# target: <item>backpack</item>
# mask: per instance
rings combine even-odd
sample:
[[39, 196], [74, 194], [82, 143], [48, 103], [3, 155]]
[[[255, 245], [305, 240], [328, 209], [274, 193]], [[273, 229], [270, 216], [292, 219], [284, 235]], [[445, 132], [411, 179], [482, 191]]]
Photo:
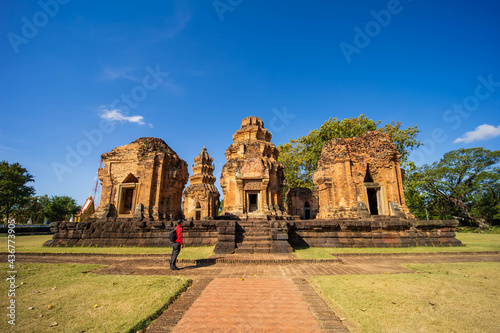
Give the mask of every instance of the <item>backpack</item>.
[[169, 234], [169, 238], [172, 243], [175, 243], [177, 240], [177, 235], [176, 228], [175, 228], [171, 230]]

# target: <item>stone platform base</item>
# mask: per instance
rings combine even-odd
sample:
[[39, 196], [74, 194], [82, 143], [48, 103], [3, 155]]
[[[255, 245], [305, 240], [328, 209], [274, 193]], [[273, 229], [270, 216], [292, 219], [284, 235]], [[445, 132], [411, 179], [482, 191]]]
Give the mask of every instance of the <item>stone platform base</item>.
[[387, 217], [379, 217], [374, 219], [316, 220], [288, 221], [289, 233], [289, 243], [295, 247], [403, 247], [426, 246], [462, 246], [461, 241], [455, 238], [455, 229], [458, 224], [457, 220], [428, 220], [406, 219]]
[[[172, 243], [169, 239], [169, 233], [175, 225], [176, 221], [142, 221], [132, 218], [108, 218], [104, 219], [92, 219], [85, 222], [59, 222], [51, 223], [51, 230], [54, 234], [53, 239], [46, 242], [44, 246], [131, 246], [154, 247], [171, 247]], [[186, 221], [183, 225], [183, 234], [185, 246], [198, 246], [215, 245], [219, 234], [214, 221]]]
[[[250, 253], [291, 253], [293, 247], [398, 247], [425, 246], [459, 246], [463, 244], [455, 237], [455, 228], [459, 223], [454, 220], [421, 220], [380, 217], [375, 219], [317, 220], [306, 220], [292, 221], [281, 220], [267, 221], [257, 220], [253, 221], [221, 220], [186, 221], [183, 225], [184, 245], [189, 246], [215, 245], [215, 254]], [[46, 242], [44, 246], [125, 246], [168, 247], [173, 246], [168, 237], [169, 232], [175, 225], [175, 221], [143, 221], [131, 218], [109, 218], [91, 220], [84, 222], [59, 222], [51, 223], [51, 230], [54, 234], [53, 239]]]

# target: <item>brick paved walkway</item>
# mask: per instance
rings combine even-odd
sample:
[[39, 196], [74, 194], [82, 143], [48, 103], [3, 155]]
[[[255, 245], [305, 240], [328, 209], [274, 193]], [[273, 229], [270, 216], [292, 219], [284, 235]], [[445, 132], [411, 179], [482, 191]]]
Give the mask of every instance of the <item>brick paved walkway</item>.
[[[394, 274], [415, 272], [401, 266], [406, 263], [444, 263], [485, 261], [500, 262], [500, 254], [419, 255], [387, 256], [337, 256], [341, 260], [316, 263], [293, 262], [293, 256], [279, 259], [291, 261], [287, 263], [264, 263], [267, 257], [263, 256], [256, 257], [256, 264], [217, 263], [208, 265], [198, 265], [187, 263], [179, 264], [182, 270], [173, 272], [168, 269], [168, 260], [156, 258], [79, 256], [49, 256], [19, 255], [20, 262], [60, 262], [89, 263], [110, 265], [97, 272], [103, 274], [138, 275], [180, 275], [194, 278], [194, 284], [148, 328], [147, 333], [180, 332], [347, 332], [346, 328], [324, 301], [312, 288], [305, 279], [311, 276], [328, 275], [375, 274], [390, 273]], [[232, 256], [246, 261], [252, 257]]]
[[321, 328], [309, 309], [292, 280], [288, 279], [248, 278], [242, 280], [238, 278], [220, 278], [212, 281], [201, 295], [194, 303], [172, 332], [178, 333], [189, 332], [316, 332], [322, 332]]

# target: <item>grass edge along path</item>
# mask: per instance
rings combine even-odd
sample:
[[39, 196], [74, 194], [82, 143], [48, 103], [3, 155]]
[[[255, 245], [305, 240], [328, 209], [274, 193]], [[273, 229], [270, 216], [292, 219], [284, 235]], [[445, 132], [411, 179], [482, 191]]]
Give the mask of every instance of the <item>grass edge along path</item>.
[[458, 232], [456, 238], [460, 240], [466, 246], [450, 247], [414, 247], [400, 248], [396, 247], [384, 248], [323, 248], [319, 247], [301, 248], [295, 248], [294, 252], [299, 259], [326, 259], [333, 258], [331, 254], [334, 253], [338, 254], [345, 253], [407, 253], [450, 252], [471, 252], [494, 251], [500, 251], [500, 234], [459, 233]]
[[[71, 264], [27, 264], [16, 264], [17, 275], [16, 280], [16, 328], [20, 331], [30, 331], [77, 332], [84, 330], [86, 332], [135, 332], [146, 327], [164, 312], [193, 282], [189, 279], [179, 277], [119, 275], [98, 275], [94, 271], [107, 266], [99, 265]], [[0, 299], [0, 307], [5, 309], [10, 300], [6, 292]], [[7, 264], [1, 263], [0, 279], [6, 279], [8, 270]], [[0, 324], [0, 331], [8, 331], [12, 328], [5, 318]], [[56, 321], [56, 326], [50, 327]]]
[[497, 310], [500, 306], [500, 293], [498, 293], [500, 262], [476, 262], [472, 263], [410, 264], [403, 265], [417, 274], [390, 274], [313, 277], [309, 279], [317, 292], [327, 299], [337, 315], [341, 316], [345, 325], [353, 332], [443, 332], [447, 331], [460, 332], [500, 332], [500, 314]]

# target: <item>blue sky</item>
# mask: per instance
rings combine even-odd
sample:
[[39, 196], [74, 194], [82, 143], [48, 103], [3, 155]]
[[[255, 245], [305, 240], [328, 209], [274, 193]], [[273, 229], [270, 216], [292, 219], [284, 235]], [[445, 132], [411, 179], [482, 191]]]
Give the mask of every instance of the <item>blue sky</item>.
[[70, 195], [82, 204], [91, 191], [101, 154], [145, 136], [160, 137], [190, 165], [204, 145], [216, 164], [217, 185], [225, 160], [224, 151], [232, 142], [232, 134], [239, 128], [241, 119], [251, 115], [260, 116], [273, 135], [272, 142], [277, 145], [316, 129], [330, 117], [347, 118], [363, 114], [384, 124], [394, 120], [409, 126], [417, 125], [421, 131], [418, 138], [427, 145], [412, 155], [417, 164], [432, 163], [448, 151], [464, 147], [482, 147], [497, 151], [500, 146], [500, 19], [500, 2], [493, 0], [464, 1], [424, 0], [359, 1], [353, 0], [326, 1], [267, 1], [229, 0], [185, 1], [3, 0], [1, 6], [0, 79], [0, 160], [20, 163], [34, 175], [37, 194]]

